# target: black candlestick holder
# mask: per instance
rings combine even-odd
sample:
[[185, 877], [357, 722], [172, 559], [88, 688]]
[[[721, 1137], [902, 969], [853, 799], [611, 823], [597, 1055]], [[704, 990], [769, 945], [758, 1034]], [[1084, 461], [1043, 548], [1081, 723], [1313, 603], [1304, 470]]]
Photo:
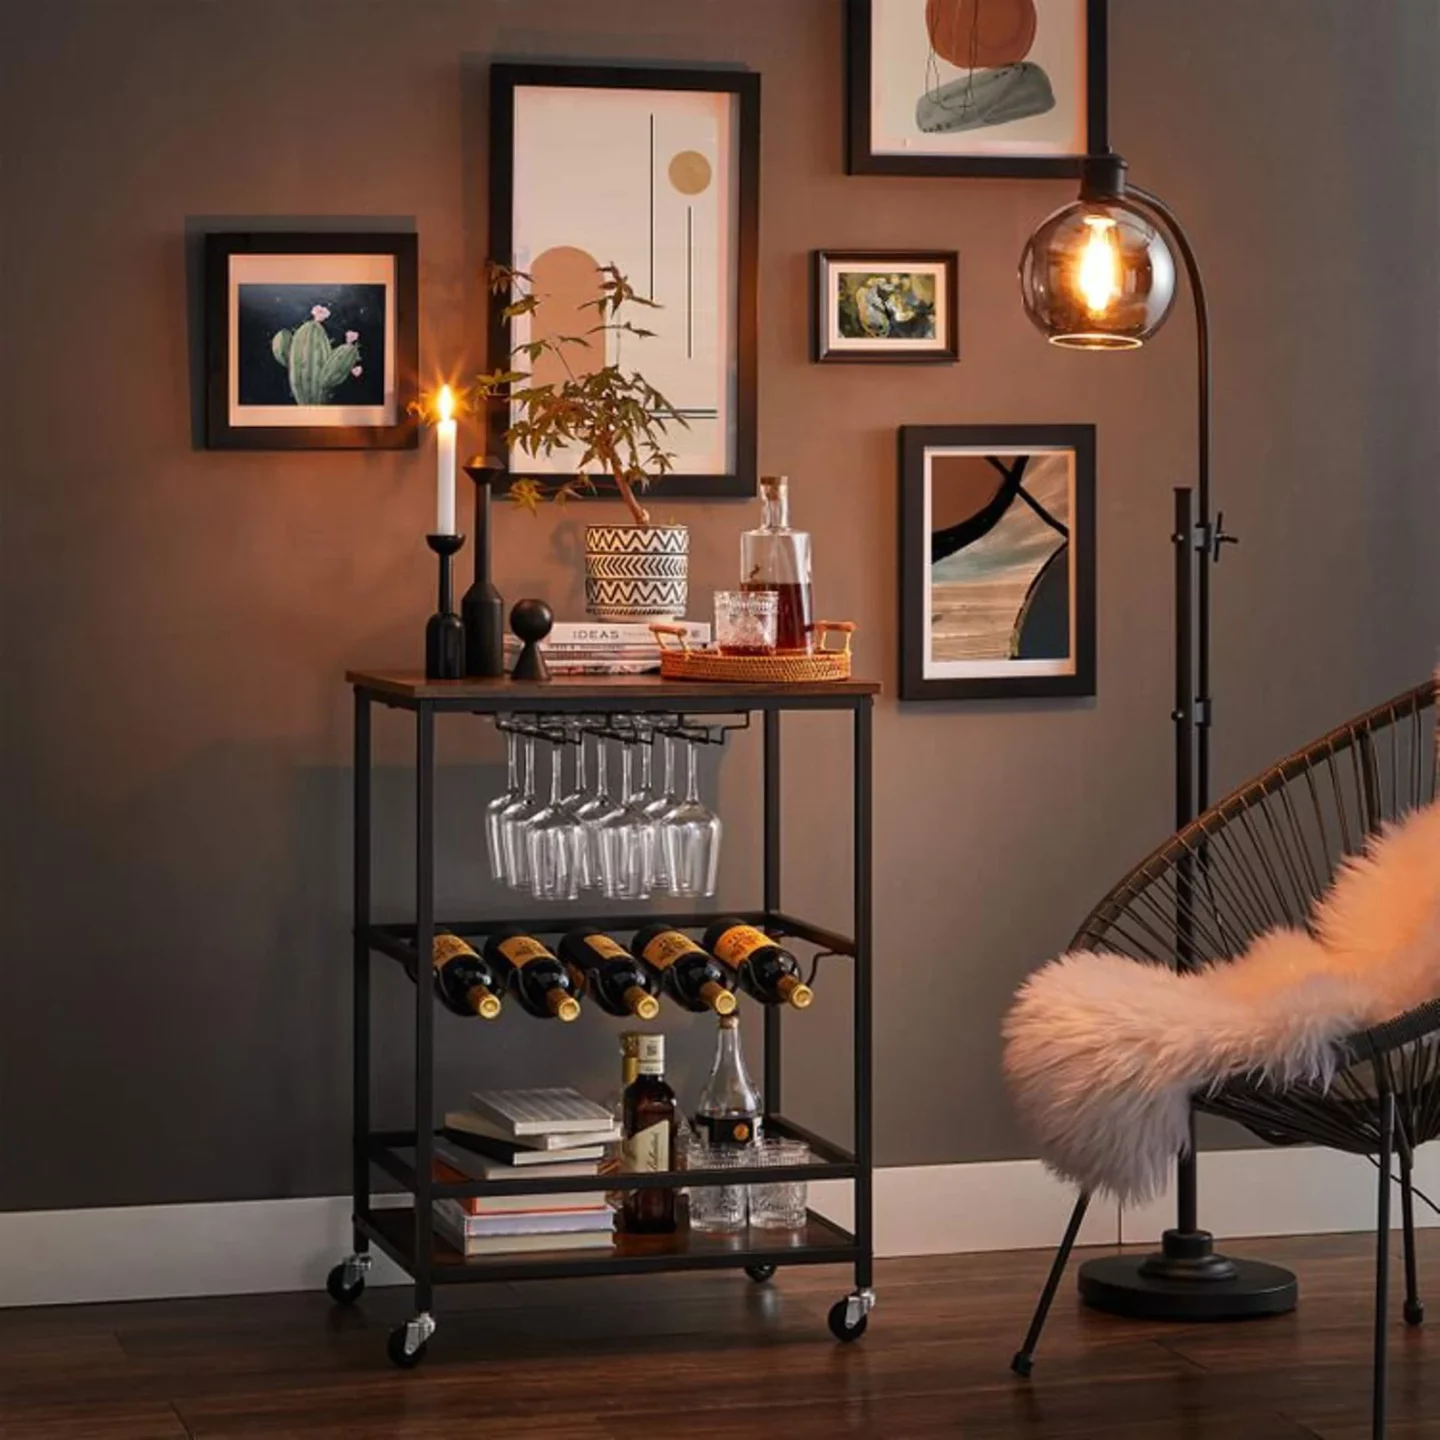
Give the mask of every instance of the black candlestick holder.
[[467, 462], [464, 469], [475, 483], [475, 518], [473, 530], [474, 580], [461, 601], [461, 617], [465, 638], [466, 675], [477, 678], [496, 678], [504, 674], [504, 601], [491, 579], [491, 554], [490, 531], [491, 492], [494, 479], [505, 467], [489, 456]]
[[438, 609], [427, 621], [425, 636], [425, 662], [426, 678], [430, 680], [455, 680], [465, 677], [465, 636], [460, 616], [454, 610], [451, 560], [464, 544], [464, 535], [431, 534], [426, 536], [427, 544], [437, 555], [439, 564]]

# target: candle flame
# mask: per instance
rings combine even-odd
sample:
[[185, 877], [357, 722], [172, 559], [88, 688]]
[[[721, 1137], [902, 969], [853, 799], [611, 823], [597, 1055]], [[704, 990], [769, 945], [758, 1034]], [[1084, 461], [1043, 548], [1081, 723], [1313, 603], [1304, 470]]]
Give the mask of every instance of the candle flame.
[[1102, 316], [1121, 292], [1120, 263], [1113, 219], [1101, 216], [1086, 216], [1085, 221], [1088, 231], [1078, 268], [1078, 287], [1090, 314], [1095, 317]]
[[442, 387], [437, 398], [437, 410], [439, 419], [442, 423], [450, 421], [454, 415], [454, 398], [448, 384]]

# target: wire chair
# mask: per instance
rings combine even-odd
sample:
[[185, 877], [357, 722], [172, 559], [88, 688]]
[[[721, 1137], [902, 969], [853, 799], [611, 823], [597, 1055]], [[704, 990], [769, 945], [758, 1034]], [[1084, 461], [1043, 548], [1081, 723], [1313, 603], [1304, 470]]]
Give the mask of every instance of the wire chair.
[[[1235, 959], [1262, 933], [1278, 926], [1308, 927], [1313, 906], [1346, 858], [1358, 854], [1380, 827], [1437, 798], [1436, 681], [1427, 682], [1334, 729], [1230, 794], [1160, 846], [1099, 903], [1073, 939], [1070, 949], [1105, 951], [1188, 969]], [[1404, 1237], [1407, 1323], [1422, 1323], [1414, 1234], [1413, 1151], [1440, 1134], [1440, 1003], [1438, 999], [1349, 1038], [1341, 1045], [1341, 1070], [1327, 1089], [1315, 1084], [1280, 1085], [1241, 1075], [1193, 1098], [1194, 1108], [1235, 1120], [1272, 1145], [1314, 1144], [1374, 1158], [1379, 1169], [1373, 1434], [1384, 1434], [1391, 1166], [1398, 1155]], [[1026, 1375], [1090, 1198], [1081, 1193], [1024, 1343], [1011, 1366]]]

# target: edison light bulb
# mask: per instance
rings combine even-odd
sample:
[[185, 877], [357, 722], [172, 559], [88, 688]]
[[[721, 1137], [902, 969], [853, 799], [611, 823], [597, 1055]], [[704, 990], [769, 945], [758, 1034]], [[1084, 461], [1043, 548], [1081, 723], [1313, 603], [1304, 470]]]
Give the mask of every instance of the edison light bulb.
[[1120, 292], [1121, 265], [1116, 245], [1115, 222], [1109, 216], [1091, 215], [1084, 217], [1087, 233], [1078, 268], [1078, 286], [1091, 316], [1103, 316]]

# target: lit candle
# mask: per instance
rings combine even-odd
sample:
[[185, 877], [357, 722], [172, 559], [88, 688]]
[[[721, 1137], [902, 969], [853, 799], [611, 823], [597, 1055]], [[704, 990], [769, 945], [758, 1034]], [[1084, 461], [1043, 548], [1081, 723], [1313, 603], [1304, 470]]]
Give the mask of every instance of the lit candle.
[[437, 509], [436, 534], [456, 535], [456, 465], [457, 423], [454, 417], [454, 400], [450, 389], [447, 385], [441, 388], [437, 403], [439, 418], [437, 426]]

